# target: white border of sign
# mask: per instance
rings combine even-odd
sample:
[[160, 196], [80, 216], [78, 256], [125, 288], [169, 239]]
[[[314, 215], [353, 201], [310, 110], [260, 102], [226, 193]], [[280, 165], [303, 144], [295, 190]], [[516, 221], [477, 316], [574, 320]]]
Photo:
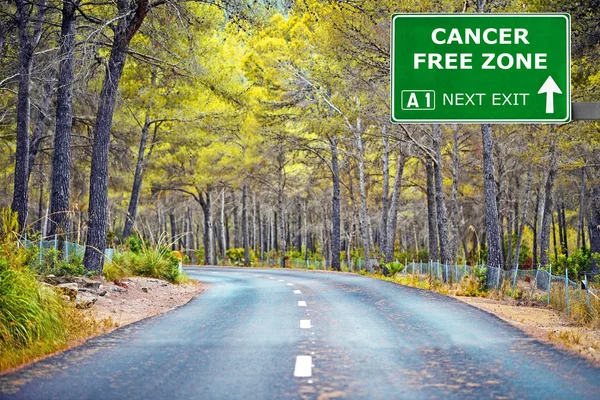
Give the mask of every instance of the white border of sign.
[[[408, 123], [420, 124], [439, 123], [464, 123], [469, 124], [474, 123], [494, 123], [498, 124], [507, 123], [567, 123], [571, 122], [571, 50], [571, 42], [570, 38], [571, 28], [571, 16], [567, 13], [555, 13], [493, 14], [447, 14], [425, 13], [418, 14], [400, 13], [394, 13], [391, 18], [390, 41], [391, 45], [390, 52], [390, 94], [391, 100], [390, 117], [390, 121], [395, 124]], [[554, 17], [566, 19], [568, 28], [566, 33], [567, 69], [566, 73], [567, 77], [567, 117], [564, 119], [538, 119], [534, 120], [528, 119], [395, 119], [393, 114], [394, 106], [394, 45], [394, 22], [396, 18], [405, 18], [407, 17], [415, 18], [448, 17], [456, 17], [475, 18], [479, 17], [508, 18]]]

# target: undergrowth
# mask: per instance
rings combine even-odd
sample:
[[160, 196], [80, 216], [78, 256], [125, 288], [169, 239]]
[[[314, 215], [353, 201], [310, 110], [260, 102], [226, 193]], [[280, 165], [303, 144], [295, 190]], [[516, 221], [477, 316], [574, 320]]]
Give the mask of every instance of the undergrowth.
[[53, 288], [38, 281], [36, 271], [28, 266], [31, 256], [29, 252], [17, 245], [15, 229], [16, 214], [6, 210], [2, 210], [2, 225], [0, 231], [0, 371], [15, 367], [50, 353], [64, 349], [72, 342], [84, 339], [105, 330], [113, 323], [109, 320], [97, 321], [91, 316], [76, 308], [74, 304], [64, 299]]
[[163, 279], [173, 283], [184, 283], [189, 280], [185, 274], [179, 271], [179, 260], [166, 245], [151, 246], [142, 242], [138, 245], [130, 247], [128, 251], [117, 252], [112, 259], [106, 263], [103, 269], [103, 276], [109, 281], [115, 281], [130, 276], [139, 276]]

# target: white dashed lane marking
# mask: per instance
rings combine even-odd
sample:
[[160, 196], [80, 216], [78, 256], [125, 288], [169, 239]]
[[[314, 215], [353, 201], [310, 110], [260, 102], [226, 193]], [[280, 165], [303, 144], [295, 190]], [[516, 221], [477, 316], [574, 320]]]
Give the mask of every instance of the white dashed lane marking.
[[297, 356], [294, 372], [294, 377], [312, 377], [312, 356]]
[[306, 301], [298, 301], [298, 306], [301, 307], [305, 307], [307, 306]]
[[299, 290], [294, 290], [293, 292], [296, 294], [301, 294], [301, 291]]
[[295, 285], [291, 283], [287, 283], [287, 286], [293, 286]]
[[300, 328], [303, 329], [310, 329], [312, 328], [311, 321], [312, 320], [300, 320]]

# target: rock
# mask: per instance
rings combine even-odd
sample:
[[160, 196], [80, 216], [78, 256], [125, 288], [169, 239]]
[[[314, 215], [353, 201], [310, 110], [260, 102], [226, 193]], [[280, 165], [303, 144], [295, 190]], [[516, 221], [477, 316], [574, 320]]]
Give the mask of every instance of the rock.
[[384, 265], [382, 268], [382, 272], [385, 277], [388, 277], [390, 274], [389, 268], [388, 267]]
[[141, 289], [144, 293], [148, 293], [150, 289], [151, 288], [146, 287], [142, 287]]
[[99, 289], [101, 283], [102, 282], [83, 277], [74, 277], [74, 281], [77, 283], [80, 288], [86, 288], [95, 289], [95, 290]]
[[110, 289], [111, 291], [120, 293], [127, 292], [127, 289], [117, 286], [115, 287], [111, 287]]
[[64, 284], [60, 284], [56, 287], [58, 291], [68, 298], [71, 301], [75, 301], [76, 298], [78, 293], [78, 287], [76, 283], [62, 283]]
[[97, 301], [99, 297], [92, 295], [85, 293], [81, 293], [77, 296], [76, 303], [76, 307], [79, 309], [88, 309], [94, 305]]
[[78, 291], [78, 287], [77, 283], [72, 282], [70, 283], [65, 283], [57, 285], [60, 288], [66, 288], [71, 289], [77, 291]]
[[80, 288], [84, 288], [99, 289], [100, 283], [102, 282], [83, 277], [69, 276], [62, 276], [58, 277], [51, 275], [45, 276], [45, 281], [56, 286], [69, 283], [74, 283]]

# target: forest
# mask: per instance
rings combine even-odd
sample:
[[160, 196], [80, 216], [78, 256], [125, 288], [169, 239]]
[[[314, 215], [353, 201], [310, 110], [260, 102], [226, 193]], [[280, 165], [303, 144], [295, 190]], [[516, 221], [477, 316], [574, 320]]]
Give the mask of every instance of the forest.
[[237, 259], [244, 265], [260, 265], [272, 259], [285, 268], [292, 260], [317, 261], [334, 270], [355, 266], [368, 269], [384, 261], [433, 260], [448, 264], [485, 264], [509, 269], [518, 264], [524, 269], [553, 264], [580, 277], [584, 274], [598, 275], [597, 255], [600, 251], [600, 123], [593, 121], [575, 121], [568, 124], [424, 125], [390, 123], [390, 18], [393, 13], [485, 13], [570, 12], [572, 25], [572, 102], [600, 102], [600, 5], [597, 0], [395, 0], [203, 0], [118, 0], [114, 1], [0, 0], [0, 206], [17, 212], [20, 237], [86, 244], [83, 262], [88, 271], [103, 271], [105, 249], [122, 247], [131, 237], [156, 245], [167, 245], [184, 253], [192, 264], [218, 265]]

